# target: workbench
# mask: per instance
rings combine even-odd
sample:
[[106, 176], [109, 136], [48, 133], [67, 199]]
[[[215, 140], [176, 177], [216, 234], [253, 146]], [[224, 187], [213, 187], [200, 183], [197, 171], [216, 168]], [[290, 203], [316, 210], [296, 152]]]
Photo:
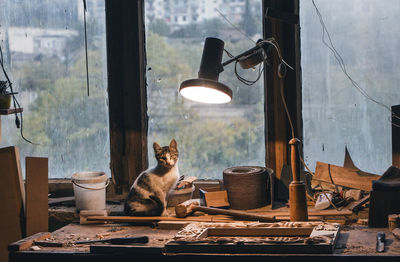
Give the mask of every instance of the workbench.
[[[70, 244], [59, 247], [50, 247], [40, 246], [38, 251], [28, 248], [24, 250], [10, 252], [10, 261], [57, 261], [61, 260], [78, 261], [112, 261], [116, 259], [123, 259], [127, 261], [138, 261], [158, 259], [165, 261], [189, 261], [197, 258], [210, 261], [260, 261], [281, 261], [283, 256], [286, 261], [297, 261], [305, 259], [309, 261], [390, 261], [400, 261], [400, 240], [395, 239], [387, 228], [370, 228], [360, 225], [342, 225], [339, 238], [332, 254], [203, 254], [169, 254], [164, 252], [164, 245], [173, 238], [180, 229], [163, 229], [162, 224], [150, 223], [140, 225], [136, 224], [118, 223], [81, 225], [77, 223], [71, 223], [51, 233], [50, 241], [55, 242], [74, 242], [102, 237], [107, 238], [141, 236], [149, 236], [149, 242], [145, 244], [113, 245], [103, 243], [89, 244]], [[376, 242], [376, 235], [380, 230], [386, 233], [385, 253], [379, 253], [375, 252]], [[24, 239], [18, 242], [23, 243]]]

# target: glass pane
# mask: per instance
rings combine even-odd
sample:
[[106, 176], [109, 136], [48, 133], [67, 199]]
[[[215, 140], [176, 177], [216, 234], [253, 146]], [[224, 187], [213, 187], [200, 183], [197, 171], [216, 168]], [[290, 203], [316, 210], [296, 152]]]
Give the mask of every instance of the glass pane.
[[[182, 98], [177, 92], [182, 81], [197, 77], [205, 37], [217, 37], [224, 41], [226, 50], [235, 56], [255, 45], [255, 41], [262, 37], [261, 1], [206, 0], [200, 1], [172, 0], [145, 0], [146, 26], [146, 37], [149, 131], [148, 137], [150, 166], [155, 165], [155, 160], [151, 145], [155, 141], [167, 146], [172, 137], [176, 139], [180, 153], [179, 168], [182, 175], [203, 178], [222, 178], [223, 169], [234, 166], [251, 165], [265, 166], [264, 121], [264, 94], [262, 77], [253, 87], [246, 86], [237, 79], [234, 73], [235, 63], [226, 66], [220, 76], [220, 81], [231, 87], [233, 91], [233, 101], [223, 105], [209, 105], [191, 102]], [[256, 79], [259, 73], [258, 67], [253, 70], [242, 70], [238, 64], [238, 74], [247, 79]], [[223, 62], [229, 58], [225, 53]]]
[[[49, 178], [70, 178], [75, 171], [103, 171], [110, 175], [109, 162], [109, 143], [106, 68], [105, 29], [105, 16], [104, 1], [87, 0], [88, 61], [89, 65], [90, 95], [87, 95], [85, 53], [83, 10], [83, 1], [57, 0], [48, 1], [38, 0], [1, 0], [0, 5], [0, 42], [4, 55], [4, 64], [13, 84], [14, 90], [19, 93], [17, 97], [23, 109], [23, 135], [29, 140], [40, 145], [33, 145], [21, 139], [20, 130], [16, 128], [14, 115], [2, 116], [2, 139], [0, 147], [15, 145], [20, 149], [22, 166], [26, 156], [40, 156], [49, 158]], [[0, 80], [4, 80], [4, 75], [0, 72]]]
[[[312, 1], [301, 1], [301, 49], [303, 100], [304, 142], [304, 154], [306, 162], [314, 169], [317, 160], [342, 166], [344, 162], [345, 147], [347, 147], [356, 166], [364, 171], [381, 174], [392, 164], [391, 130], [390, 111], [370, 100], [353, 86], [349, 78], [343, 73], [333, 53], [322, 42], [322, 28]], [[371, 98], [384, 104], [389, 107], [400, 104], [399, 77], [400, 57], [397, 53], [400, 44], [398, 20], [398, 15], [400, 11], [400, 2], [395, 0], [379, 1], [370, 0], [356, 1], [336, 0], [332, 1], [315, 1], [331, 37], [333, 44], [345, 62], [347, 72]], [[328, 37], [325, 33], [325, 41], [329, 43]]]

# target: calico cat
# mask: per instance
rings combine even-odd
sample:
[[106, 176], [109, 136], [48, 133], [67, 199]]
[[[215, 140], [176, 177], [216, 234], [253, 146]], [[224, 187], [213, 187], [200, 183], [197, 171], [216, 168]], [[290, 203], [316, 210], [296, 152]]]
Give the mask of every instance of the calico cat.
[[158, 143], [154, 142], [153, 147], [157, 161], [157, 165], [154, 167], [142, 172], [135, 181], [132, 186], [125, 202], [125, 214], [133, 216], [167, 216], [166, 206], [167, 204], [166, 198], [169, 191], [175, 187], [179, 177], [178, 164], [178, 155], [177, 142], [173, 138], [168, 146], [161, 147]]

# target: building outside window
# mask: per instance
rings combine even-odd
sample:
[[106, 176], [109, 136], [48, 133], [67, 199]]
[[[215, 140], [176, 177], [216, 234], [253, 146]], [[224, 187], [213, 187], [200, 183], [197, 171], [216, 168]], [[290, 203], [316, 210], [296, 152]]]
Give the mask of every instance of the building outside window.
[[[214, 4], [213, 0], [207, 0], [205, 6], [217, 7], [218, 11], [208, 11], [205, 15], [200, 5], [194, 12], [198, 17], [197, 21], [186, 24], [170, 23], [162, 16], [156, 18], [165, 21], [166, 32], [161, 31], [150, 23], [146, 23], [147, 87], [149, 123], [148, 137], [150, 166], [155, 164], [154, 154], [152, 150], [152, 143], [156, 141], [166, 146], [173, 137], [177, 140], [180, 153], [179, 167], [182, 175], [189, 176], [196, 176], [201, 179], [216, 178], [222, 178], [222, 173], [225, 168], [242, 165], [252, 165], [265, 166], [264, 111], [264, 87], [262, 78], [253, 86], [249, 87], [240, 82], [234, 75], [234, 64], [225, 68], [224, 72], [220, 76], [220, 80], [231, 87], [235, 93], [234, 100], [228, 105], [207, 105], [189, 102], [177, 94], [180, 83], [184, 80], [197, 77], [205, 37], [217, 37], [225, 42], [225, 49], [234, 54], [238, 54], [254, 46], [262, 34], [261, 1], [248, 1], [254, 8], [252, 13], [242, 13], [242, 19], [238, 21], [226, 14], [227, 19], [233, 20], [228, 22], [217, 12], [224, 13], [233, 2], [217, 1], [218, 5]], [[258, 68], [254, 70], [240, 70], [238, 65], [239, 74], [248, 79], [255, 79], [259, 73]], [[229, 22], [234, 23], [241, 31], [236, 30]], [[186, 8], [187, 12], [193, 12], [194, 8]], [[223, 61], [230, 58], [225, 53]], [[149, 7], [145, 1], [146, 14]]]

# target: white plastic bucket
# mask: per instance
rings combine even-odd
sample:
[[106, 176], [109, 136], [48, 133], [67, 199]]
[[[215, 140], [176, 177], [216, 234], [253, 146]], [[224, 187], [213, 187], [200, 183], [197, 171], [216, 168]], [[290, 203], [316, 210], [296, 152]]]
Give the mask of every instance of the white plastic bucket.
[[109, 183], [109, 180], [107, 176], [104, 172], [79, 172], [72, 175], [72, 180], [74, 192], [75, 200], [76, 207], [78, 211], [83, 210], [104, 210], [106, 207], [106, 195], [105, 190]]

